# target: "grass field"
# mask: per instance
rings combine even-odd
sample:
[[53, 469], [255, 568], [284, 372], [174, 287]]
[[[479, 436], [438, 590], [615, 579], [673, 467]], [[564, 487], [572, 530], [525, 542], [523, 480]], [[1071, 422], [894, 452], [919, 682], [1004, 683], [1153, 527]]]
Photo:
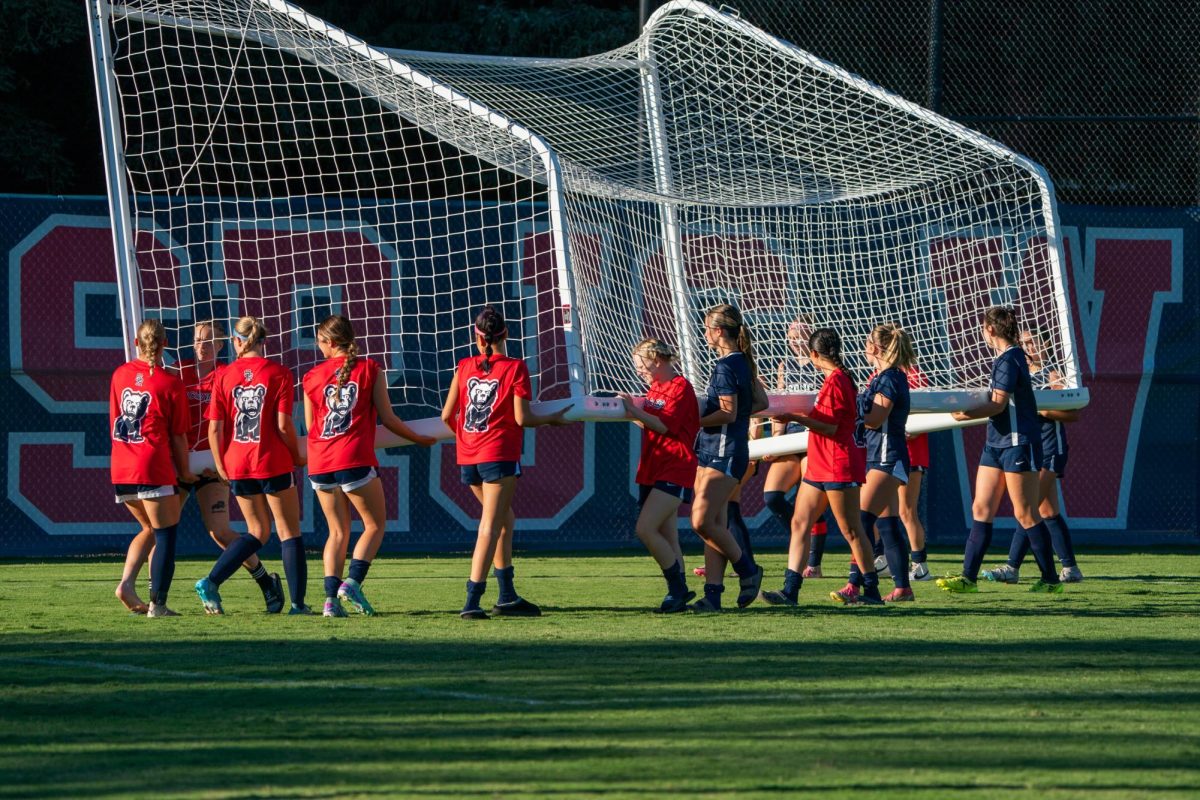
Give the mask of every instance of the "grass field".
[[[1200, 796], [1200, 578], [1197, 554], [1094, 552], [1080, 558], [1088, 580], [1060, 598], [1029, 594], [1023, 586], [986, 586], [978, 596], [944, 596], [929, 584], [917, 584], [918, 603], [901, 607], [844, 609], [824, 599], [840, 580], [806, 581], [800, 609], [753, 608], [712, 617], [646, 614], [663, 593], [648, 557], [529, 557], [518, 560], [518, 589], [546, 609], [544, 618], [462, 622], [451, 611], [460, 607], [466, 559], [383, 558], [373, 567], [365, 589], [381, 615], [340, 620], [266, 616], [254, 583], [242, 572], [225, 586], [227, 617], [205, 618], [189, 586], [211, 562], [181, 561], [170, 603], [186, 617], [154, 620], [126, 615], [111, 593], [120, 570], [115, 560], [0, 564], [0, 796], [40, 797], [757, 797], [778, 794], [806, 797], [1184, 798]], [[783, 570], [781, 554], [763, 557], [771, 589]], [[320, 600], [320, 563], [312, 559], [311, 601]], [[935, 571], [948, 571], [957, 559], [949, 553], [933, 556]]]

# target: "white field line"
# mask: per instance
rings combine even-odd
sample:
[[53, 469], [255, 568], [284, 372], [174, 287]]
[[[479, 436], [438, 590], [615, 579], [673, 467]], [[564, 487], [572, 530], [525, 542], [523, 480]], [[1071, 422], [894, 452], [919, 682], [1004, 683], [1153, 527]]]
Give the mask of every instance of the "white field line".
[[[695, 694], [684, 696], [658, 695], [576, 699], [545, 699], [440, 689], [412, 685], [391, 686], [351, 681], [327, 680], [264, 679], [222, 674], [218, 675], [195, 671], [161, 669], [128, 664], [83, 660], [44, 658], [2, 658], [0, 663], [85, 669], [102, 672], [176, 678], [217, 683], [235, 683], [259, 689], [294, 689], [349, 690], [415, 695], [425, 697], [547, 708], [562, 707], [592, 707], [634, 705], [684, 706], [701, 703], [706, 705], [726, 703], [761, 702], [794, 702], [804, 699], [802, 692], [755, 692], [708, 694], [698, 690]], [[1073, 689], [1071, 693], [1074, 698], [1090, 696], [1152, 697], [1169, 692], [1178, 692], [1181, 686], [1133, 687], [1099, 687], [1093, 690]], [[1009, 697], [1018, 700], [1029, 696], [1029, 690], [1024, 688], [1005, 690], [992, 688], [987, 690], [988, 697]], [[853, 691], [823, 691], [819, 692], [821, 699], [838, 699], [850, 701], [861, 699], [861, 693]], [[962, 687], [947, 687], [946, 692], [961, 698]]]

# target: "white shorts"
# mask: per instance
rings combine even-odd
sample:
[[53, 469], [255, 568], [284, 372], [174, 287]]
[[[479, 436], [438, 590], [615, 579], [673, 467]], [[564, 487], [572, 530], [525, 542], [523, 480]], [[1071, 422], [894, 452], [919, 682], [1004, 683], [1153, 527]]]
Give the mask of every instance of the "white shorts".
[[176, 485], [166, 485], [160, 486], [136, 484], [114, 484], [115, 502], [121, 504], [132, 501], [161, 498], [175, 495], [179, 492]]

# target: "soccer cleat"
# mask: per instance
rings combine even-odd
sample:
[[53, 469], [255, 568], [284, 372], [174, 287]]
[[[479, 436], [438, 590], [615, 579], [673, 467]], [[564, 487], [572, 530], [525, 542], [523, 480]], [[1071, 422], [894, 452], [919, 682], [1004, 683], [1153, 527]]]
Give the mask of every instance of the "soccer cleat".
[[146, 614], [147, 617], [176, 617], [181, 615], [170, 609], [165, 604], [153, 603], [149, 604]]
[[962, 575], [948, 576], [936, 580], [937, 586], [944, 591], [952, 593], [977, 593], [978, 589], [977, 582], [969, 579]]
[[929, 581], [934, 579], [926, 563], [923, 562], [919, 563], [913, 563], [910, 568], [910, 581]]
[[840, 590], [834, 591], [829, 593], [830, 600], [846, 605], [855, 605], [859, 603], [860, 597], [857, 587], [849, 583]]
[[722, 609], [714, 605], [705, 597], [690, 605], [688, 609], [694, 613], [704, 614], [707, 613], [720, 613]]
[[541, 616], [541, 610], [537, 605], [523, 598], [518, 597], [518, 599], [508, 603], [498, 603], [492, 607], [492, 614], [499, 616], [530, 617], [537, 617]]
[[1029, 591], [1033, 593], [1061, 594], [1065, 592], [1062, 582], [1048, 583], [1040, 579], [1030, 587]]
[[693, 569], [693, 574], [698, 577], [705, 577], [706, 573], [705, 567], [697, 567]]
[[197, 581], [194, 588], [204, 608], [206, 614], [213, 615], [224, 615], [221, 598], [217, 586], [209, 578], [205, 577]]
[[1019, 568], [1015, 568], [1008, 564], [1003, 564], [1005, 565], [989, 570], [982, 571], [982, 576], [986, 581], [1010, 584], [1017, 584], [1019, 581]]
[[896, 588], [882, 599], [885, 603], [905, 602], [911, 602], [915, 600], [914, 594], [912, 588]]
[[797, 606], [799, 601], [788, 596], [782, 591], [763, 591], [760, 598], [769, 605], [776, 606]]
[[270, 614], [277, 614], [281, 612], [285, 603], [282, 583], [279, 575], [273, 572], [270, 576], [270, 587], [263, 591], [263, 596], [266, 607], [266, 612]]
[[315, 614], [309, 605], [300, 605], [292, 604], [288, 612], [288, 615], [303, 616], [310, 616]]
[[336, 598], [327, 598], [324, 603], [323, 616], [330, 618], [344, 618], [349, 616], [341, 604], [340, 600]]
[[1083, 575], [1077, 566], [1063, 567], [1060, 572], [1059, 576], [1061, 583], [1078, 583], [1083, 581]]
[[881, 555], [874, 558], [874, 567], [877, 574], [884, 577], [890, 576], [890, 573], [886, 557], [885, 555]]
[[759, 596], [764, 573], [762, 566], [757, 566], [755, 573], [749, 576], [739, 579], [740, 591], [736, 601], [739, 608], [746, 608], [755, 601]]
[[477, 607], [475, 608], [465, 608], [460, 612], [460, 618], [466, 620], [486, 620], [490, 618], [486, 612], [481, 608]]
[[358, 612], [368, 616], [374, 615], [375, 611], [365, 597], [358, 581], [348, 577], [339, 587], [337, 594], [338, 600], [345, 600]]
[[858, 596], [855, 604], [859, 605], [880, 606], [884, 606], [884, 600], [880, 596], [863, 593]]
[[802, 577], [806, 579], [815, 578], [823, 578], [821, 566], [806, 566], [802, 573]]
[[688, 610], [688, 603], [696, 597], [695, 591], [689, 591], [682, 597], [677, 597], [669, 594], [665, 596], [660, 606], [654, 613], [665, 614], [680, 613]]

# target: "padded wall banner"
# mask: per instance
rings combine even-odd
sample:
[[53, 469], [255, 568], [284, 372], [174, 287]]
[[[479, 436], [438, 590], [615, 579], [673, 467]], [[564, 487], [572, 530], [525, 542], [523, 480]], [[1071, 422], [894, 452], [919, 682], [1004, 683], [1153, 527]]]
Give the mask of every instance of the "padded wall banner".
[[[1084, 540], [1131, 544], [1174, 539], [1191, 542], [1196, 530], [1200, 347], [1196, 285], [1200, 209], [1129, 209], [1063, 206], [1060, 211], [1080, 366], [1093, 403], [1070, 429], [1071, 455], [1062, 489], [1066, 513]], [[124, 508], [114, 503], [108, 472], [107, 388], [110, 371], [124, 359], [107, 204], [102, 198], [0, 197], [0, 246], [7, 255], [0, 270], [8, 290], [6, 375], [2, 386], [5, 496], [0, 506], [0, 556], [75, 555], [122, 551], [136, 529]], [[624, 423], [598, 423], [527, 432], [523, 476], [517, 493], [518, 547], [599, 549], [638, 546], [633, 533], [638, 430]], [[452, 444], [427, 449], [403, 448], [380, 455], [390, 517], [385, 550], [465, 551], [473, 540], [477, 514], [473, 499], [458, 485]], [[966, 537], [972, 480], [983, 438], [977, 429], [934, 434], [932, 467], [922, 505], [931, 540], [952, 544]], [[743, 510], [761, 545], [782, 545], [785, 531], [762, 506], [761, 476], [744, 489]], [[190, 503], [181, 526], [180, 552], [213, 554], [214, 549]], [[514, 230], [495, 246], [510, 254], [502, 272], [511, 277], [513, 298], [522, 297], [522, 232]], [[313, 546], [323, 542], [324, 526], [312, 491], [303, 491], [303, 529]], [[210, 261], [203, 267], [233, 282], [237, 269]], [[390, 268], [402, 281], [406, 263], [399, 257]], [[428, 409], [397, 409], [408, 417], [431, 415]], [[272, 229], [270, 236], [309, 235]], [[186, 253], [174, 267], [190, 270]]]

